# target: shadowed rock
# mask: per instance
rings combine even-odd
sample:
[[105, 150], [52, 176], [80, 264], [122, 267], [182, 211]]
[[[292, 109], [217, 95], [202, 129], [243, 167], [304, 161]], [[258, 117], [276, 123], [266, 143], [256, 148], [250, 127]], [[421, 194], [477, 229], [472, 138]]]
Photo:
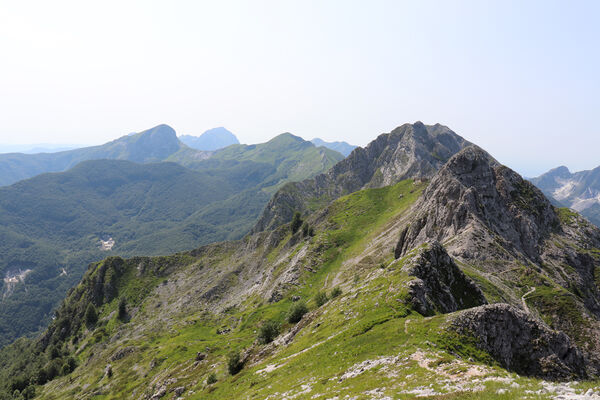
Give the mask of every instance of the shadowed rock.
[[407, 268], [410, 275], [417, 278], [408, 283], [410, 300], [415, 310], [424, 315], [430, 315], [436, 312], [447, 313], [488, 303], [479, 288], [459, 269], [443, 247], [436, 241], [419, 250], [408, 262]]

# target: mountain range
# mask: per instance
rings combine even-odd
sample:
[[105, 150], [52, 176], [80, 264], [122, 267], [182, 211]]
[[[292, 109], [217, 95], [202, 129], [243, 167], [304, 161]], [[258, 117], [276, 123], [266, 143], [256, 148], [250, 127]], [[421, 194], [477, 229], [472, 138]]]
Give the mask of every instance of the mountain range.
[[323, 146], [338, 152], [347, 157], [357, 146], [352, 145], [346, 142], [342, 141], [327, 142], [322, 140], [323, 139], [315, 138], [310, 141], [317, 146]]
[[174, 130], [166, 125], [160, 125], [149, 130], [131, 135], [127, 135], [103, 145], [82, 148], [54, 153], [26, 154], [16, 153], [0, 154], [0, 186], [9, 185], [18, 181], [36, 176], [42, 173], [53, 172], [61, 172], [73, 167], [83, 161], [101, 159], [111, 159], [126, 160], [141, 163], [164, 161], [179, 152], [189, 157], [206, 158], [208, 154], [190, 150], [178, 140]]
[[597, 226], [600, 226], [600, 167], [590, 170], [582, 171], [571, 173], [567, 167], [562, 166], [551, 170], [544, 174], [536, 178], [531, 179], [530, 181], [543, 191], [546, 196], [556, 204], [568, 207], [580, 213]]
[[218, 150], [234, 144], [239, 144], [239, 141], [233, 133], [223, 127], [219, 127], [208, 130], [198, 137], [189, 135], [183, 135], [179, 137], [179, 140], [191, 148], [199, 150], [210, 151]]
[[[484, 151], [442, 125], [416, 124], [405, 124], [360, 148], [328, 170], [302, 181], [279, 186], [250, 234], [238, 240], [215, 243], [168, 256], [122, 258], [115, 255], [90, 265], [79, 284], [68, 292], [45, 333], [35, 338], [20, 340], [0, 350], [0, 394], [47, 399], [95, 397], [157, 399], [306, 398], [595, 398], [600, 380], [600, 230], [572, 210], [554, 206], [539, 189]], [[247, 160], [263, 153], [257, 148], [229, 146], [219, 164], [248, 153]]]
[[[69, 156], [71, 161], [97, 156], [129, 159], [144, 163], [136, 163], [125, 160], [92, 160], [81, 162], [65, 172], [47, 173], [0, 188], [0, 274], [4, 278], [0, 299], [0, 344], [5, 344], [22, 335], [34, 332], [47, 324], [51, 317], [51, 311], [69, 288], [79, 281], [88, 263], [113, 254], [125, 256], [169, 254], [217, 241], [238, 239], [248, 232], [273, 193], [286, 182], [310, 177], [326, 170], [344, 157], [340, 154], [314, 145], [290, 134], [279, 135], [267, 143], [249, 146], [237, 145], [220, 152], [201, 152], [190, 149], [178, 141], [173, 130], [165, 125], [97, 147], [59, 155], [63, 161]], [[101, 250], [101, 241], [113, 243]], [[153, 162], [162, 159], [172, 159], [178, 162]]]

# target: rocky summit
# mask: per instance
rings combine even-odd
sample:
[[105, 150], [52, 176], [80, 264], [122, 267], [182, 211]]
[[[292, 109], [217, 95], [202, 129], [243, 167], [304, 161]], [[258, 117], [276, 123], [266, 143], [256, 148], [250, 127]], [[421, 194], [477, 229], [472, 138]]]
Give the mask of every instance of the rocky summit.
[[[597, 398], [599, 385], [600, 323], [600, 230], [573, 211], [553, 206], [540, 190], [482, 150], [442, 126], [417, 124], [399, 126], [338, 163], [328, 172], [303, 182], [282, 186], [266, 208], [256, 229], [241, 240], [210, 244], [191, 251], [160, 257], [111, 258], [90, 265], [81, 282], [68, 293], [47, 330], [39, 338], [20, 341], [0, 351], [0, 380], [6, 393], [34, 391], [37, 398], [233, 399], [403, 398], [510, 399]], [[9, 362], [16, 354], [28, 364]]]

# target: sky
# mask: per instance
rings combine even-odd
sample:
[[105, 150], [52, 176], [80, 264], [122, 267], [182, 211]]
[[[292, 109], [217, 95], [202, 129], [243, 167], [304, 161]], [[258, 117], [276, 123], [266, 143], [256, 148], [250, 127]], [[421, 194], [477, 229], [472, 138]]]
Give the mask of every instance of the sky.
[[600, 129], [596, 121], [600, 111], [600, 1], [458, 1], [309, 0], [197, 1], [0, 1], [0, 144], [48, 143], [69, 144], [98, 144], [166, 122], [180, 134], [199, 135], [211, 127], [226, 126], [244, 143], [259, 143], [287, 131], [307, 139], [343, 140], [360, 146], [404, 123], [419, 121], [445, 124], [460, 135], [486, 149], [501, 162], [529, 177], [564, 164], [574, 171], [600, 166]]

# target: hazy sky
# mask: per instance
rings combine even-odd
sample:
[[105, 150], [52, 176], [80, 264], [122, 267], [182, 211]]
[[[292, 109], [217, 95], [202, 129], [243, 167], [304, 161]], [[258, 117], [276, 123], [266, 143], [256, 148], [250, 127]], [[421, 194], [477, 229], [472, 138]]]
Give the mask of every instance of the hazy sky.
[[308, 139], [344, 140], [361, 145], [405, 122], [442, 123], [491, 152], [500, 161], [529, 176], [564, 163], [574, 171], [600, 166], [600, 129], [595, 121], [600, 115], [600, 1], [367, 1], [284, 1], [72, 1], [0, 1], [0, 143], [100, 143], [162, 123], [170, 124], [180, 134], [199, 134], [212, 127], [225, 126], [246, 143], [262, 142], [285, 130]]

